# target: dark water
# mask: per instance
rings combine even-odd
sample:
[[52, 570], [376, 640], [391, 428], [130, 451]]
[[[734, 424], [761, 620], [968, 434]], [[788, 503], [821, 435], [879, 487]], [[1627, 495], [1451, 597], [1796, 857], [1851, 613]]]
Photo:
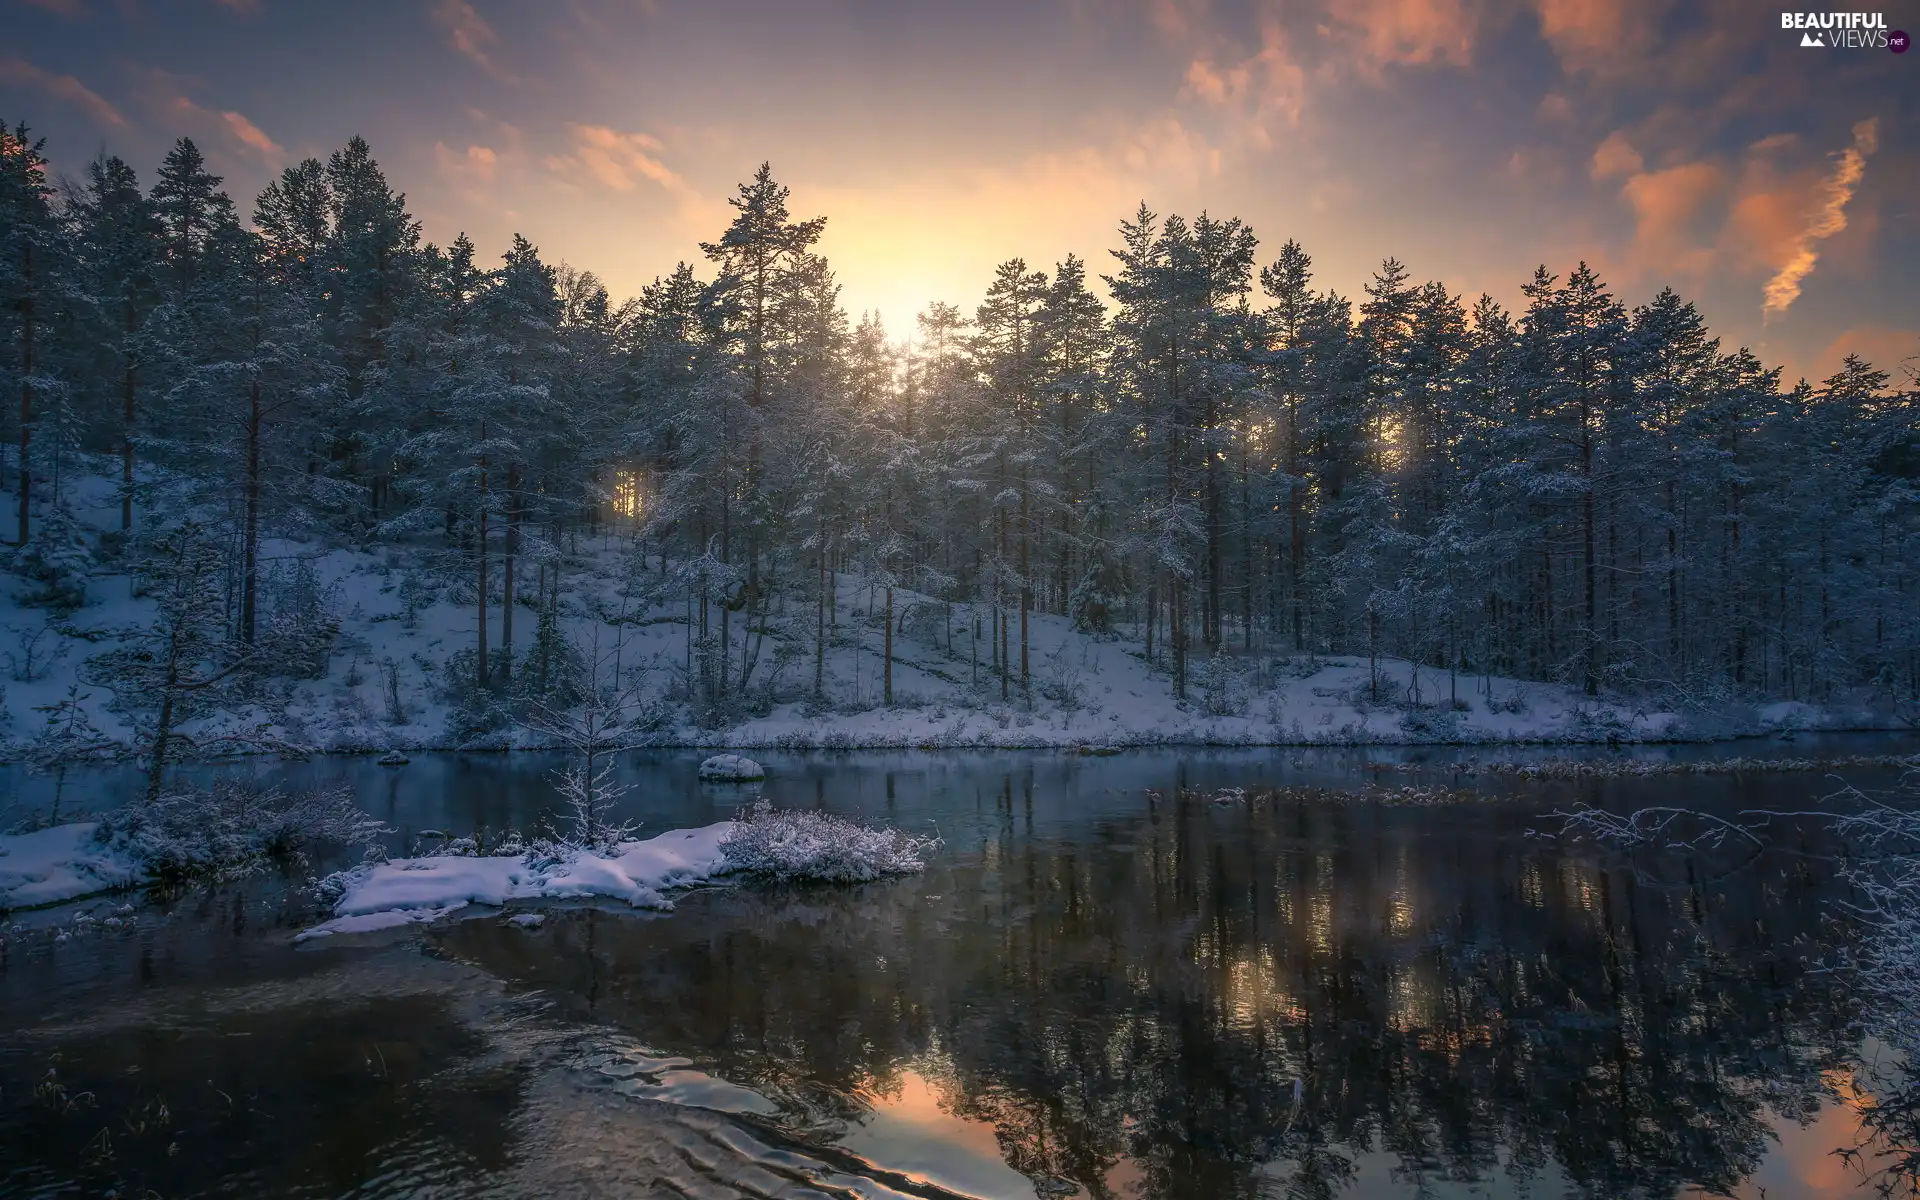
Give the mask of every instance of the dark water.
[[[1848, 939], [1833, 843], [1818, 826], [1783, 829], [1767, 853], [1621, 862], [1528, 835], [1568, 803], [1802, 807], [1835, 786], [1814, 774], [1755, 774], [1548, 785], [1458, 775], [1458, 754], [1408, 774], [1378, 755], [1292, 752], [768, 757], [768, 796], [940, 833], [944, 843], [924, 876], [855, 888], [703, 889], [668, 914], [554, 905], [536, 931], [487, 913], [385, 937], [293, 947], [311, 902], [277, 881], [137, 905], [124, 928], [50, 941], [46, 932], [14, 932], [0, 952], [0, 1195], [1122, 1196], [1126, 1197], [1856, 1195], [1862, 1178], [1832, 1153], [1862, 1140], [1856, 1005], [1820, 963]], [[545, 812], [547, 759], [425, 756], [396, 771], [361, 762], [295, 765], [296, 781], [344, 776], [405, 845], [425, 829], [532, 828]], [[697, 785], [694, 753], [635, 757], [629, 814], [655, 830], [722, 819], [755, 793]], [[1470, 802], [1439, 807], [1336, 792], [1452, 782], [1477, 790]], [[107, 806], [124, 782], [110, 774], [69, 782], [63, 802]], [[1818, 746], [1823, 754], [1903, 749], [1878, 743]]]

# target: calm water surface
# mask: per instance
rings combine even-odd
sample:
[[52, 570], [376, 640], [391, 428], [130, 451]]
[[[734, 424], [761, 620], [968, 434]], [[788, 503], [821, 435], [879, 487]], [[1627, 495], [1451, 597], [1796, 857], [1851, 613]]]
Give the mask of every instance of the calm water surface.
[[[534, 931], [485, 910], [422, 930], [294, 947], [312, 902], [277, 881], [136, 904], [126, 928], [54, 942], [17, 931], [0, 950], [0, 1195], [1042, 1197], [1842, 1196], [1867, 1193], [1837, 1151], [1861, 1140], [1856, 1007], [1820, 963], [1847, 940], [1832, 844], [1819, 828], [1785, 829], [1767, 854], [1619, 863], [1530, 835], [1569, 803], [1801, 807], [1835, 785], [1810, 773], [1686, 777], [1591, 784], [1529, 784], [1459, 772], [1472, 754], [1426, 753], [1424, 772], [1389, 770], [1402, 754], [1143, 752], [1092, 760], [1052, 754], [763, 756], [772, 776], [758, 791], [699, 786], [694, 753], [633, 756], [628, 814], [653, 831], [723, 819], [757, 794], [939, 834], [944, 841], [924, 876], [852, 888], [717, 888], [686, 894], [672, 914], [556, 904]], [[323, 761], [282, 768], [296, 783], [344, 778], [407, 848], [429, 830], [534, 829], [548, 812], [550, 758], [423, 755], [402, 769]], [[1472, 788], [1472, 802], [1438, 808], [1335, 793], [1414, 783]], [[107, 808], [131, 780], [109, 773], [67, 780], [62, 805]], [[1877, 741], [1769, 747], [1786, 754], [1904, 751]], [[46, 780], [0, 778], [22, 809], [46, 805]], [[70, 908], [22, 921], [71, 923]]]

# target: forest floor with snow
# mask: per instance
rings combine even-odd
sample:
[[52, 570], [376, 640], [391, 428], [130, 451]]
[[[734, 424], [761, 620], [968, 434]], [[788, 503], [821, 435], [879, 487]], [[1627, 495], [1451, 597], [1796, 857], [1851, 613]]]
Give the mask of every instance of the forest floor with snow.
[[[1905, 728], [1898, 716], [1866, 706], [1821, 708], [1799, 703], [1733, 704], [1692, 712], [1624, 697], [1588, 697], [1560, 684], [1461, 674], [1399, 660], [1341, 656], [1234, 654], [1192, 659], [1187, 698], [1176, 697], [1164, 655], [1149, 663], [1130, 627], [1110, 636], [1080, 633], [1062, 616], [1029, 617], [1029, 684], [1018, 681], [1018, 614], [1011, 614], [1015, 675], [1004, 691], [970, 610], [896, 588], [892, 704], [883, 703], [884, 610], [879, 592], [853, 573], [837, 576], [818, 699], [814, 694], [814, 606], [798, 600], [755, 625], [759, 666], [724, 718], [701, 718], [685, 700], [691, 659], [689, 606], [673, 581], [675, 564], [644, 556], [632, 535], [615, 532], [568, 545], [559, 597], [560, 626], [577, 657], [614, 665], [649, 709], [644, 744], [732, 748], [1095, 748], [1179, 744], [1223, 746], [1704, 740], [1792, 729]], [[457, 681], [456, 656], [476, 643], [472, 579], [429, 571], [426, 556], [390, 546], [364, 551], [269, 539], [263, 546], [265, 576], [318, 590], [340, 627], [323, 674], [264, 679], [183, 728], [205, 745], [245, 730], [244, 743], [298, 753], [535, 748], [553, 740], [506, 718], [477, 729]], [[105, 688], [88, 683], [84, 664], [154, 617], [121, 564], [103, 552], [84, 571], [84, 602], [67, 612], [31, 602], [37, 584], [14, 570], [0, 573], [0, 756], [21, 756], [46, 726], [45, 710], [76, 689], [81, 706], [105, 738], [131, 746], [134, 730]], [[97, 534], [117, 527], [118, 507], [108, 479], [83, 477], [65, 488], [73, 513]], [[515, 611], [518, 660], [527, 671], [538, 612], [524, 603]], [[501, 606], [488, 606], [490, 639], [499, 654]], [[734, 614], [731, 662], [738, 674], [743, 620]], [[530, 569], [521, 595], [536, 594]]]

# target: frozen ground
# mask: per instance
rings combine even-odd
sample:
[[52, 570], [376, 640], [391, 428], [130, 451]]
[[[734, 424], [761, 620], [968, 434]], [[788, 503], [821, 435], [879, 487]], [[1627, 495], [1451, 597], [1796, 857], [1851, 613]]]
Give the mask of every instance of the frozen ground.
[[49, 905], [136, 884], [145, 876], [142, 869], [121, 853], [95, 840], [96, 823], [86, 822], [63, 825], [24, 834], [0, 835], [0, 911]]
[[[689, 656], [688, 607], [669, 581], [674, 565], [644, 555], [631, 536], [611, 534], [571, 544], [561, 578], [561, 625], [568, 640], [636, 677], [655, 712], [649, 742], [717, 748], [1002, 747], [1590, 741], [1709, 738], [1781, 728], [1871, 728], [1891, 725], [1884, 715], [1787, 703], [1684, 714], [1625, 699], [1591, 699], [1561, 685], [1447, 672], [1398, 660], [1252, 655], [1193, 660], [1187, 699], [1176, 699], [1164, 661], [1148, 663], [1131, 628], [1105, 638], [1081, 634], [1060, 616], [1031, 616], [1028, 687], [1015, 678], [1003, 696], [984, 636], [975, 644], [973, 612], [897, 589], [893, 705], [883, 704], [884, 619], [879, 598], [856, 574], [839, 575], [818, 699], [814, 697], [813, 605], [772, 613], [747, 702], [726, 720], [697, 723], [682, 701]], [[452, 657], [476, 641], [470, 583], [433, 577], [414, 552], [389, 548], [369, 553], [279, 540], [265, 544], [268, 573], [308, 565], [340, 620], [341, 632], [323, 678], [269, 681], [246, 702], [187, 724], [204, 743], [244, 729], [260, 743], [326, 752], [537, 746], [546, 739], [514, 726], [476, 735], [460, 727], [449, 678]], [[85, 604], [65, 618], [25, 603], [29, 581], [0, 571], [0, 747], [17, 756], [46, 724], [40, 709], [65, 696], [88, 659], [152, 617], [152, 607], [108, 561], [87, 578]], [[105, 480], [84, 477], [67, 488], [80, 517], [104, 529], [117, 524], [117, 505]], [[83, 706], [106, 737], [125, 742], [132, 732], [100, 688], [82, 686]], [[523, 665], [538, 619], [534, 608], [519, 607], [514, 630]], [[495, 653], [500, 643], [498, 599], [488, 609]], [[733, 658], [737, 672], [742, 622], [735, 616]]]

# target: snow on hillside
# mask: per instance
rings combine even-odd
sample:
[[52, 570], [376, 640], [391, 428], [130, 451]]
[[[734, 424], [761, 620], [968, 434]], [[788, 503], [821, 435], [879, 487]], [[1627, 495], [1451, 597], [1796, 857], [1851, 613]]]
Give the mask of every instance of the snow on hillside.
[[[726, 725], [700, 728], [680, 701], [689, 660], [688, 606], [672, 595], [659, 557], [642, 557], [631, 537], [610, 534], [574, 544], [561, 579], [560, 626], [573, 645], [635, 675], [658, 716], [646, 738], [653, 743], [723, 748], [1002, 747], [1656, 740], [1720, 736], [1771, 729], [1873, 725], [1872, 716], [1784, 704], [1718, 713], [1710, 720], [1622, 700], [1590, 699], [1560, 685], [1448, 672], [1386, 659], [1241, 655], [1193, 659], [1187, 699], [1176, 699], [1164, 661], [1149, 665], [1130, 629], [1106, 638], [1081, 634], [1063, 617], [1030, 617], [1030, 689], [1024, 694], [1016, 675], [1003, 694], [984, 637], [975, 646], [970, 610], [895, 590], [894, 705], [882, 704], [884, 623], [879, 597], [854, 574], [839, 576], [818, 700], [813, 697], [812, 605], [776, 613], [754, 686], [759, 700]], [[248, 730], [253, 743], [324, 752], [539, 746], [548, 739], [510, 724], [478, 735], [459, 729], [456, 698], [446, 682], [454, 655], [475, 643], [475, 608], [399, 548], [372, 553], [271, 540], [263, 546], [268, 571], [306, 564], [341, 624], [323, 677], [272, 680], [236, 707], [196, 719], [185, 728], [205, 745], [222, 733]], [[152, 618], [153, 607], [110, 562], [87, 576], [85, 604], [64, 618], [27, 602], [33, 585], [14, 572], [0, 572], [0, 747], [17, 756], [47, 724], [42, 710], [79, 684], [82, 706], [105, 737], [125, 743], [132, 733], [103, 688], [83, 682], [82, 664]], [[68, 492], [82, 519], [109, 528], [118, 512], [106, 480], [82, 479]], [[538, 618], [534, 608], [520, 607], [515, 637], [524, 663]], [[497, 653], [500, 606], [487, 609]]]

